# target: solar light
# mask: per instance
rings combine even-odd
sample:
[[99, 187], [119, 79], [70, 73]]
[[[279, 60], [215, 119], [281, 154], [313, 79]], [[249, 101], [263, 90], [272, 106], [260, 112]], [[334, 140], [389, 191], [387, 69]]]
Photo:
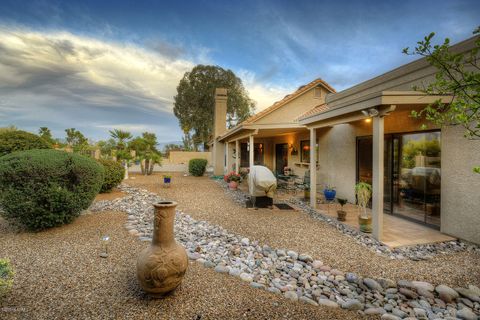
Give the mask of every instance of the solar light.
[[109, 236], [106, 235], [101, 238], [101, 246], [102, 252], [100, 253], [100, 257], [105, 258], [109, 257], [108, 256], [108, 247], [110, 240]]

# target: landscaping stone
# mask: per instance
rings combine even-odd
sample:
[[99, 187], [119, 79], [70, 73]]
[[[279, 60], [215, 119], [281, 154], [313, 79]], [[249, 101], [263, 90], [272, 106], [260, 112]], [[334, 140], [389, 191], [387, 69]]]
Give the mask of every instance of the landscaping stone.
[[383, 287], [376, 281], [373, 279], [369, 278], [365, 278], [364, 280], [363, 278], [363, 283], [369, 288], [372, 290], [383, 291]]
[[321, 305], [329, 307], [337, 308], [340, 306], [335, 302], [334, 301], [327, 299], [323, 299], [323, 298], [318, 300], [318, 304]]
[[469, 309], [468, 308], [464, 308], [462, 309], [457, 311], [456, 313], [456, 317], [460, 319], [467, 320], [477, 320], [479, 317]]
[[288, 291], [284, 293], [285, 298], [286, 298], [293, 301], [297, 301], [298, 299], [298, 294], [297, 296], [296, 292], [292, 291]]
[[344, 309], [351, 310], [363, 310], [364, 306], [361, 302], [355, 299], [350, 299], [352, 300], [348, 300], [343, 303], [342, 303], [341, 307]]
[[439, 295], [440, 299], [441, 299], [447, 303], [449, 303], [455, 300], [460, 295], [455, 290], [445, 285], [440, 285], [436, 287], [435, 290]]

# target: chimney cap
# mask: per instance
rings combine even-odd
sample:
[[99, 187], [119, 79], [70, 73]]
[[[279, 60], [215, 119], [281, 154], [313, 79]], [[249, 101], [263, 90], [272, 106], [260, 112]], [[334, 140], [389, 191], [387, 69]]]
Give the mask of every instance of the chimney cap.
[[216, 88], [215, 91], [215, 95], [218, 96], [227, 96], [227, 89], [225, 88]]

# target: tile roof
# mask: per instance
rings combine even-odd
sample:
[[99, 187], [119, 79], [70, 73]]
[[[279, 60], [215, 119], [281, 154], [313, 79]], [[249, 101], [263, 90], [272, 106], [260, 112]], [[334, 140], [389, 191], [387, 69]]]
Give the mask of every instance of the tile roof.
[[305, 119], [319, 114], [325, 112], [329, 110], [329, 108], [326, 103], [323, 103], [309, 110], [295, 119], [295, 121], [297, 121]]
[[307, 84], [299, 87], [294, 93], [286, 95], [282, 100], [276, 102], [271, 106], [265, 109], [258, 113], [253, 115], [241, 123], [244, 124], [248, 124], [252, 123], [261, 118], [274, 111], [292, 100], [305, 92], [319, 85], [323, 87], [329, 91], [335, 93], [335, 89], [322, 79], [318, 78]]

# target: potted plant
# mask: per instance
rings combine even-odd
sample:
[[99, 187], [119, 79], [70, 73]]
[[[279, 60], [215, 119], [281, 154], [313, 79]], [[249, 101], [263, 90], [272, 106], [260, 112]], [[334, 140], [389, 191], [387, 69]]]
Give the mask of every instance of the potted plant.
[[170, 184], [171, 182], [171, 175], [163, 175], [163, 180], [164, 184]]
[[230, 190], [236, 190], [238, 186], [238, 185], [241, 181], [241, 175], [236, 173], [236, 172], [233, 171], [224, 176], [224, 180], [228, 183]]
[[346, 216], [347, 212], [343, 210], [343, 206], [347, 203], [347, 199], [341, 198], [337, 198], [338, 203], [340, 204], [341, 208], [340, 210], [337, 210], [337, 219], [340, 221], [346, 221]]
[[323, 190], [325, 198], [328, 201], [333, 201], [335, 199], [336, 193], [335, 187], [330, 185], [326, 185], [325, 189]]
[[372, 193], [372, 188], [370, 184], [363, 182], [361, 182], [355, 185], [355, 192], [357, 200], [359, 207], [359, 227], [361, 232], [370, 233], [372, 232], [372, 220], [371, 216], [367, 212], [367, 206], [371, 197]]

